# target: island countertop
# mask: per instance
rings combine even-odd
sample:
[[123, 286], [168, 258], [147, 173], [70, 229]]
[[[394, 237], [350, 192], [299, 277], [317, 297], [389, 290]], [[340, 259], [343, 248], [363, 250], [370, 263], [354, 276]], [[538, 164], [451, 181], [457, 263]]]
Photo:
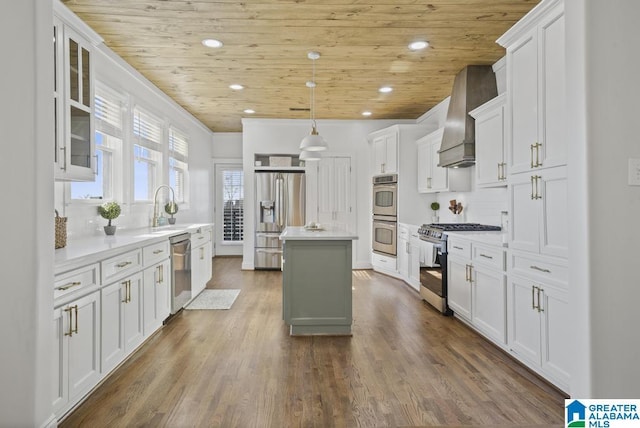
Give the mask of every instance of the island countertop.
[[354, 233], [348, 230], [337, 228], [315, 229], [299, 226], [290, 226], [285, 228], [285, 229], [280, 236], [280, 240], [284, 241], [289, 240], [357, 240], [358, 236]]

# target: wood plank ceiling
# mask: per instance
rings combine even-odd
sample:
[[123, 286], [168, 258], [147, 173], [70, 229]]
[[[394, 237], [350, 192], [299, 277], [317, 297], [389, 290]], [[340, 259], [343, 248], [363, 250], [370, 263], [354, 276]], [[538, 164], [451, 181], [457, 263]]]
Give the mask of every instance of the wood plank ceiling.
[[[105, 39], [105, 44], [212, 130], [216, 132], [240, 132], [242, 117], [280, 118], [309, 118], [310, 93], [305, 84], [311, 78], [312, 62], [306, 57], [309, 51], [318, 51], [322, 55], [316, 62], [315, 110], [317, 119], [363, 119], [362, 111], [372, 111], [372, 119], [415, 119], [449, 95], [454, 77], [466, 64], [492, 64], [504, 55], [504, 50], [495, 43], [496, 39], [537, 4], [537, 0], [227, 0], [65, 0], [65, 4]], [[423, 51], [411, 51], [406, 46], [414, 40], [427, 40], [431, 45]], [[200, 43], [207, 37], [223, 41], [224, 47], [217, 49], [207, 48]], [[381, 95], [377, 89], [385, 84], [393, 87], [393, 92]], [[230, 90], [229, 85], [236, 83], [245, 86], [241, 91]], [[255, 109], [254, 115], [244, 114], [245, 109]]]

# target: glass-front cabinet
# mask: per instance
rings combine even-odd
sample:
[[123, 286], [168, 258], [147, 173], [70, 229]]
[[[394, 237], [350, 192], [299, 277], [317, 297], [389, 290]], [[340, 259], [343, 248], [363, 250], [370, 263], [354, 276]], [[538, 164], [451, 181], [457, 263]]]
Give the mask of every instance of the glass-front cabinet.
[[54, 47], [54, 89], [55, 141], [55, 180], [76, 181], [91, 181], [95, 179], [96, 166], [93, 124], [93, 80], [91, 50], [91, 44], [58, 18], [54, 17], [53, 39]]

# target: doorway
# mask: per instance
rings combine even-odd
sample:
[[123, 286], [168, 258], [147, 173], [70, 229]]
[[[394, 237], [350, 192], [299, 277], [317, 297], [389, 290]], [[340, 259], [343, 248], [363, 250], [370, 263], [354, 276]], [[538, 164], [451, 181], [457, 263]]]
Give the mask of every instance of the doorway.
[[242, 255], [244, 232], [244, 177], [242, 164], [240, 160], [233, 162], [215, 163], [215, 197], [214, 201], [215, 223], [215, 255]]

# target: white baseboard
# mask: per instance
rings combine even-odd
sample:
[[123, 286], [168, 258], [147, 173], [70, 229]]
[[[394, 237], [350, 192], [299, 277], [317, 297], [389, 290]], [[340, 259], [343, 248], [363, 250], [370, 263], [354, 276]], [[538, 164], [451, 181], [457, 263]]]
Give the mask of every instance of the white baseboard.
[[54, 414], [51, 414], [47, 420], [42, 424], [41, 423], [40, 428], [55, 428], [58, 426], [57, 421], [57, 420]]
[[356, 270], [367, 269], [371, 269], [374, 267], [373, 266], [370, 262], [364, 261], [358, 261], [353, 265], [352, 269]]
[[241, 269], [244, 270], [255, 270], [254, 268], [254, 264], [252, 263], [243, 262], [241, 266]]

